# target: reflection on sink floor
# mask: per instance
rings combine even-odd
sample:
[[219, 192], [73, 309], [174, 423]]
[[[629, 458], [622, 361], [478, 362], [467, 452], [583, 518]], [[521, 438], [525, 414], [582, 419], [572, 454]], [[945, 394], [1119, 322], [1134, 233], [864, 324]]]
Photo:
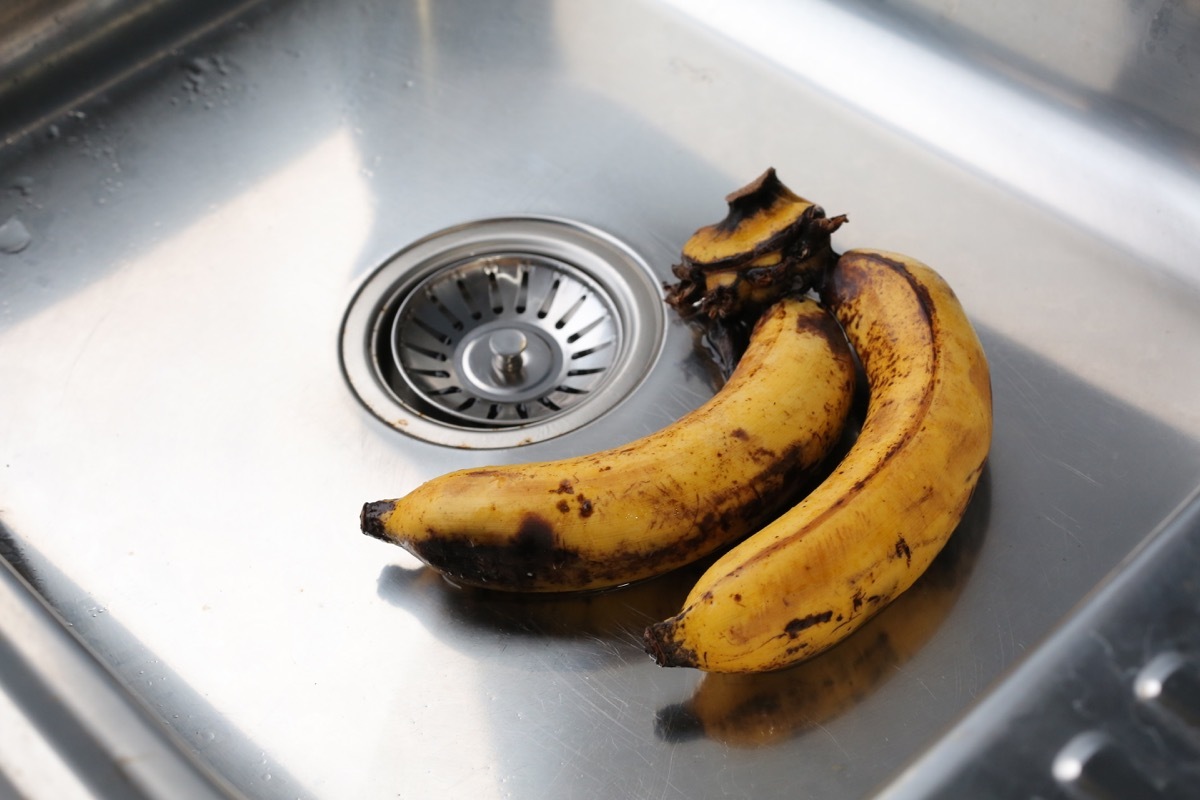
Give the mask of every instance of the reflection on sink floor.
[[[861, 796], [890, 777], [968, 708], [1200, 481], [1200, 420], [1190, 408], [1200, 377], [1181, 366], [1200, 339], [1200, 292], [1161, 258], [1095, 234], [937, 147], [709, 29], [674, 4], [516, 2], [503, 9], [463, 3], [260, 3], [0, 148], [0, 224], [16, 219], [28, 241], [0, 252], [0, 524], [20, 567], [76, 630], [192, 748], [251, 796], [710, 797]], [[555, 215], [597, 226], [630, 246], [665, 280], [686, 236], [721, 213], [723, 194], [769, 166], [832, 213], [850, 214], [837, 246], [880, 245], [913, 253], [945, 273], [978, 323], [992, 364], [997, 426], [987, 485], [942, 567], [956, 581], [926, 581], [905, 603], [923, 608], [910, 622], [899, 602], [840, 652], [852, 673], [823, 706], [805, 706], [804, 686], [825, 682], [839, 655], [778, 676], [731, 681], [657, 668], [639, 649], [638, 630], [686, 591], [687, 572], [610, 594], [555, 600], [488, 597], [442, 586], [396, 549], [358, 535], [361, 501], [396, 494], [445, 469], [589, 451], [650, 432], [701, 402], [714, 389], [683, 325], [671, 322], [661, 359], [619, 409], [561, 438], [503, 451], [454, 450], [411, 439], [372, 418], [346, 386], [338, 365], [338, 325], [359, 282], [401, 247], [452, 224], [505, 215]], [[946, 61], [965, 86], [991, 81], [983, 71]]]

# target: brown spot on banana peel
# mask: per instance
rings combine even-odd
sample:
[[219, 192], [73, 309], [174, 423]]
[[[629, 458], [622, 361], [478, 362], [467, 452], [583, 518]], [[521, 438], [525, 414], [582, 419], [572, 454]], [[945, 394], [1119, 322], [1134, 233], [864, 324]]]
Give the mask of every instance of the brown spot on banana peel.
[[579, 503], [579, 514], [581, 518], [589, 518], [594, 512], [594, 506], [592, 501], [581, 495], [578, 499]]
[[819, 613], [810, 614], [800, 618], [794, 618], [787, 623], [784, 629], [784, 634], [789, 638], [794, 639], [798, 637], [801, 632], [816, 625], [827, 623], [833, 618], [833, 610], [829, 610]]
[[533, 584], [538, 575], [572, 569], [580, 560], [578, 553], [556, 545], [553, 523], [537, 514], [526, 514], [515, 536], [501, 544], [485, 544], [459, 536], [432, 531], [425, 537], [400, 543], [420, 559], [452, 579], [483, 587], [492, 584], [517, 587]]

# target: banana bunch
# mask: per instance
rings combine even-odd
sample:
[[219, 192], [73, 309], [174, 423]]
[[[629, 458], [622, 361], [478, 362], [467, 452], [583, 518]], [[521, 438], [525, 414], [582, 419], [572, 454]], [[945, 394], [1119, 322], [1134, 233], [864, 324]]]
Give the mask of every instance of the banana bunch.
[[[685, 246], [666, 300], [685, 316], [697, 316], [736, 366], [728, 381], [708, 403], [649, 437], [603, 452], [559, 461], [460, 471], [434, 479], [401, 498], [367, 503], [360, 514], [363, 532], [400, 545], [455, 582], [524, 592], [578, 590], [620, 585], [666, 572], [740, 540], [703, 573], [677, 615], [646, 628], [645, 648], [662, 666], [689, 666], [712, 672], [757, 672], [777, 669], [813, 656], [847, 636], [913, 583], [947, 541], [966, 509], [989, 450], [992, 424], [989, 370], [980, 344], [953, 291], [932, 269], [902, 255], [861, 249], [836, 256], [829, 237], [844, 221], [789, 191], [771, 170], [729, 197], [726, 219], [698, 230]], [[868, 410], [856, 440], [835, 469], [805, 496], [846, 427], [855, 381], [854, 353], [861, 363], [869, 389]]]
[[[934, 270], [904, 255], [859, 249], [840, 256], [819, 290], [824, 304], [835, 314], [862, 364], [869, 390], [868, 409], [857, 439], [830, 477], [792, 508], [721, 557], [699, 579], [678, 614], [645, 630], [645, 649], [663, 666], [689, 666], [712, 672], [758, 672], [778, 669], [818, 654], [846, 637], [912, 584], [943, 547], [966, 510], [990, 449], [992, 422], [990, 376], [982, 347], [954, 292]], [[708, 277], [698, 272], [692, 282]]]

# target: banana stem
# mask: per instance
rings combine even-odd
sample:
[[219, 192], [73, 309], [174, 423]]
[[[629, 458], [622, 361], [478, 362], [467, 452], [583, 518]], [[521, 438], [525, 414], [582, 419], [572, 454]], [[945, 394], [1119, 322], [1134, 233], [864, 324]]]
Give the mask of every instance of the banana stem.
[[683, 247], [681, 262], [672, 268], [677, 282], [666, 287], [668, 304], [687, 319], [699, 315], [702, 321], [715, 323], [713, 336], [718, 341], [744, 339], [764, 310], [783, 297], [800, 296], [822, 285], [838, 258], [831, 246], [831, 235], [847, 221], [847, 216], [826, 217], [823, 208], [791, 192], [770, 168], [755, 180], [726, 197], [728, 212], [723, 221], [698, 229]]

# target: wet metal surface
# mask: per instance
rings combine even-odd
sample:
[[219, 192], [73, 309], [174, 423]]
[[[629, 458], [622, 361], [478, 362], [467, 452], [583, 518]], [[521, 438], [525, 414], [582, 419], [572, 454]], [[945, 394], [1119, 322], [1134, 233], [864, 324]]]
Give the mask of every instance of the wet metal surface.
[[[204, 761], [250, 797], [850, 797], [867, 795], [931, 745], [1200, 483], [1200, 239], [1200, 136], [1177, 116], [1179, 85], [1195, 87], [1194, 4], [1175, 4], [1166, 22], [1119, 2], [1091, 4], [1088, 19], [1044, 20], [1019, 3], [998, 28], [977, 3], [748, 3], [670, 2], [326, 2], [260, 2], [185, 42], [107, 71], [104, 83], [39, 75], [58, 89], [0, 126], [0, 361], [0, 549], [113, 671]], [[621, 240], [665, 280], [688, 234], [723, 215], [722, 196], [773, 164], [787, 185], [851, 221], [834, 236], [839, 250], [863, 245], [904, 251], [940, 269], [977, 323], [991, 363], [997, 417], [993, 455], [962, 529], [925, 579], [836, 651], [787, 673], [736, 680], [657, 668], [640, 648], [643, 625], [673, 612], [688, 589], [688, 571], [607, 594], [529, 599], [454, 589], [397, 549], [358, 533], [363, 501], [395, 496], [448, 469], [590, 452], [652, 432], [709, 397], [714, 386], [685, 326], [671, 320], [659, 359], [633, 393], [600, 419], [548, 441], [508, 450], [465, 451], [422, 442], [380, 422], [360, 405], [339, 371], [338, 334], [347, 303], [374, 269], [421, 236], [477, 219], [534, 215], [579, 220]], [[1019, 52], [1020, 37], [981, 43], [982, 30], [1017, 31], [1083, 24], [1087, 58]]]

